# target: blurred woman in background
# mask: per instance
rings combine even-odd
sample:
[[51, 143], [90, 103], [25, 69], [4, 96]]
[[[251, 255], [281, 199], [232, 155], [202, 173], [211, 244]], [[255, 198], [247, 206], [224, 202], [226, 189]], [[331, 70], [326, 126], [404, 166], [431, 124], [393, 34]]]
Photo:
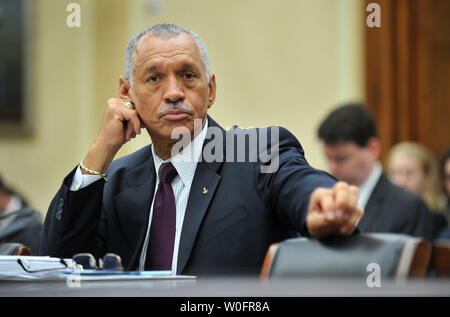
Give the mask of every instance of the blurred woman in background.
[[435, 233], [435, 237], [440, 237], [442, 232], [447, 226], [447, 218], [444, 214], [444, 201], [439, 178], [438, 165], [430, 151], [420, 144], [412, 142], [402, 142], [395, 145], [390, 152], [388, 164], [388, 178], [395, 184], [422, 197], [429, 207], [432, 212], [431, 217], [431, 230]]
[[422, 145], [412, 142], [401, 142], [394, 146], [390, 152], [388, 164], [388, 176], [393, 183], [409, 191], [417, 194], [423, 198], [431, 210], [436, 211], [443, 209], [443, 203], [439, 180], [437, 163], [431, 153]]

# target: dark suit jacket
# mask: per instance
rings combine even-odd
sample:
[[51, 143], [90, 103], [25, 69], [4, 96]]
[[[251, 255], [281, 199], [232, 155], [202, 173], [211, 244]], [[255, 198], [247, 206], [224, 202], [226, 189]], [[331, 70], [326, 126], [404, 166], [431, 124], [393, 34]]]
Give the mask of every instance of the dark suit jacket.
[[359, 222], [358, 227], [361, 232], [382, 232], [401, 233], [426, 238], [431, 240], [432, 236], [429, 209], [420, 197], [408, 192], [393, 184], [383, 175], [381, 175], [366, 205], [364, 215]]
[[[279, 168], [277, 172], [268, 174], [260, 173], [261, 162], [207, 162], [203, 160], [198, 163], [192, 185], [183, 223], [178, 256], [177, 274], [214, 274], [233, 273], [258, 274], [269, 245], [292, 236], [295, 231], [308, 236], [305, 223], [310, 194], [317, 187], [332, 187], [336, 180], [328, 174], [312, 168], [305, 159], [302, 147], [295, 137], [285, 129], [280, 128], [279, 149]], [[100, 257], [107, 252], [119, 253], [127, 270], [137, 269], [139, 256], [144, 242], [155, 185], [155, 171], [150, 145], [136, 152], [114, 161], [109, 168], [107, 184], [100, 180], [83, 189], [73, 192], [69, 190], [75, 169], [68, 175], [50, 205], [40, 240], [40, 254], [71, 258], [77, 252], [90, 252]], [[209, 117], [209, 128], [219, 129], [223, 139], [223, 153], [227, 155], [226, 132]], [[208, 134], [204, 146], [212, 136]], [[203, 187], [209, 191], [203, 195]]]

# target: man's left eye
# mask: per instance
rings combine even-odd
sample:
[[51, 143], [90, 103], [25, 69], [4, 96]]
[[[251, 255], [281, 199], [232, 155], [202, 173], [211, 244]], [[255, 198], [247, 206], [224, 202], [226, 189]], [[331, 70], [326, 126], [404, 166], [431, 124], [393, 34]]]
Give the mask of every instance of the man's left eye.
[[194, 75], [190, 73], [186, 73], [185, 75], [184, 73], [184, 78], [188, 80], [193, 79], [195, 76]]

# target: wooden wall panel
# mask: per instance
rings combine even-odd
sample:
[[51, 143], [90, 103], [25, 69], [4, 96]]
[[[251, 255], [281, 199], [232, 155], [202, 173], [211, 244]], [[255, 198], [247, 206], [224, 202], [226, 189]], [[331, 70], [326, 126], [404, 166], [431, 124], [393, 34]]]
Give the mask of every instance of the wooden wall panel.
[[[376, 117], [380, 136], [383, 146], [382, 161], [385, 161], [390, 148], [395, 143], [406, 140], [411, 140], [424, 143], [438, 158], [446, 148], [450, 147], [450, 1], [444, 0], [379, 0], [381, 11], [381, 28], [366, 28], [365, 50], [366, 54], [366, 104]], [[366, 5], [371, 2], [366, 0]]]

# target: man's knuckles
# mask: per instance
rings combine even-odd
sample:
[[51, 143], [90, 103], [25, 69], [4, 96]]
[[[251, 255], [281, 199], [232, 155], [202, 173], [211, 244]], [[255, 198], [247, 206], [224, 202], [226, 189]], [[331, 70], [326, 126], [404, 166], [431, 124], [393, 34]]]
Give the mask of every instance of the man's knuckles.
[[337, 182], [333, 187], [334, 192], [335, 191], [346, 190], [350, 187], [349, 186], [346, 182], [341, 181]]
[[348, 187], [350, 192], [353, 194], [359, 195], [359, 189], [358, 187], [354, 185], [351, 185]]

